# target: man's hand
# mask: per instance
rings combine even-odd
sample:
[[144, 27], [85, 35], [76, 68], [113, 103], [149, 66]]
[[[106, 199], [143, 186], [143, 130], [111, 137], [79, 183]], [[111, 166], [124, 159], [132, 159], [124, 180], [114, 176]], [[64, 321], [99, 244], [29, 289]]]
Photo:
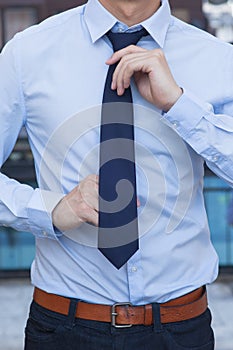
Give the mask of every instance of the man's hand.
[[131, 77], [134, 77], [138, 90], [143, 97], [151, 103], [166, 112], [172, 107], [182, 94], [182, 90], [176, 83], [172, 75], [163, 52], [161, 49], [148, 50], [132, 45], [127, 47], [114, 53], [106, 62], [107, 64], [111, 65], [119, 61], [114, 73], [112, 83], [112, 89], [117, 91], [118, 95], [122, 95], [125, 89], [129, 87]]
[[83, 222], [87, 222], [96, 226], [98, 226], [98, 180], [99, 182], [98, 176], [94, 175], [89, 175], [85, 179], [60, 201], [54, 209], [52, 213], [52, 218], [54, 226], [61, 231], [71, 230], [80, 226]]
[[[98, 227], [99, 217], [99, 177], [96, 175], [88, 175], [85, 179], [60, 201], [54, 209], [52, 213], [52, 220], [55, 227], [61, 231], [65, 231], [73, 229], [79, 227], [82, 223], [86, 222]], [[141, 206], [140, 205], [140, 201], [137, 197], [137, 207]]]

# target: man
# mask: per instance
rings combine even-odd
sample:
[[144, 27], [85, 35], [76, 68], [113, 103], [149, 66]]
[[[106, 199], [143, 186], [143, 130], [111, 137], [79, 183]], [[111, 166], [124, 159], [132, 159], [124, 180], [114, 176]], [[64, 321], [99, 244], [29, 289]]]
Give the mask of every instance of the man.
[[[217, 277], [218, 261], [210, 239], [202, 192], [204, 160], [213, 171], [231, 184], [233, 180], [232, 132], [233, 96], [232, 72], [233, 51], [231, 46], [172, 17], [167, 0], [90, 0], [87, 4], [54, 17], [17, 35], [3, 50], [0, 63], [1, 88], [1, 163], [9, 156], [22, 125], [26, 126], [35, 161], [39, 188], [35, 189], [17, 183], [1, 174], [0, 199], [0, 222], [18, 229], [31, 231], [36, 236], [36, 254], [31, 273], [35, 292], [26, 329], [25, 350], [86, 349], [199, 349], [212, 350], [214, 346], [210, 312], [207, 307], [205, 286]], [[136, 167], [139, 247], [121, 267], [116, 268], [98, 247], [99, 221], [99, 184], [100, 122], [105, 81], [109, 66], [114, 66], [118, 62], [111, 79], [111, 89], [117, 97], [124, 97], [130, 85], [134, 104], [134, 134]], [[130, 44], [114, 52], [110, 33], [138, 32], [143, 28], [147, 31], [136, 44]], [[120, 150], [129, 147], [121, 147], [126, 141], [121, 139], [118, 143]], [[116, 176], [112, 170], [108, 178]]]

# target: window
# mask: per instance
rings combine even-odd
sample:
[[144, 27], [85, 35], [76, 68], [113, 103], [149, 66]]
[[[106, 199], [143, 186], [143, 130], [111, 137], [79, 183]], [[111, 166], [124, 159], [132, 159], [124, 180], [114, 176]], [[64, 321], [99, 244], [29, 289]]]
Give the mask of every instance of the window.
[[[32, 25], [38, 22], [39, 18], [39, 7], [33, 6], [24, 5], [18, 6], [13, 6], [9, 5], [0, 7], [0, 49], [8, 41], [18, 32], [23, 30]], [[11, 177], [14, 177], [25, 182], [31, 179], [35, 178], [32, 155], [27, 141], [27, 138], [23, 129], [20, 134], [14, 149], [9, 158], [7, 162], [2, 167], [1, 171]]]
[[228, 2], [228, 0], [209, 0], [209, 3], [215, 5], [219, 5], [224, 4]]
[[190, 13], [188, 9], [184, 8], [175, 8], [177, 9], [173, 9], [172, 14], [176, 17], [183, 21], [187, 22], [188, 24], [190, 21]]
[[38, 17], [36, 8], [30, 7], [8, 7], [3, 10], [3, 16], [2, 20], [3, 24], [4, 41], [6, 42], [10, 40], [17, 32], [21, 31], [30, 26], [34, 24], [38, 21]]

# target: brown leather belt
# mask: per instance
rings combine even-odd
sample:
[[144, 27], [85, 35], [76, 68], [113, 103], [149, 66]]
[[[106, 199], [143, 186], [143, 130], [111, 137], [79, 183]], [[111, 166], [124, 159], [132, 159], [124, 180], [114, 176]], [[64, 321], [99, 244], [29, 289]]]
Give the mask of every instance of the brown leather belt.
[[[79, 301], [77, 305], [76, 316], [78, 318], [97, 321], [108, 322], [117, 328], [128, 327], [135, 325], [149, 325], [153, 324], [152, 308], [152, 304], [150, 304], [139, 306], [134, 306], [130, 303], [117, 303], [111, 306], [110, 305], [94, 304]], [[207, 308], [207, 296], [205, 287], [201, 287], [185, 295], [164, 303], [160, 304], [160, 311], [161, 323], [166, 323], [183, 321], [192, 318], [196, 317], [204, 313]], [[68, 315], [70, 303], [70, 299], [68, 298], [53, 294], [50, 294], [35, 287], [33, 299], [36, 303], [47, 309], [64, 315]]]

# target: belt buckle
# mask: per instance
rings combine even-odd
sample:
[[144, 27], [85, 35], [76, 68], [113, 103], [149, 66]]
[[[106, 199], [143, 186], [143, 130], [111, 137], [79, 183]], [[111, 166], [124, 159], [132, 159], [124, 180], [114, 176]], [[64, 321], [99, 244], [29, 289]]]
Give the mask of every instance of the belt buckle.
[[112, 305], [111, 312], [111, 325], [116, 328], [128, 328], [132, 327], [132, 324], [118, 325], [116, 322], [116, 318], [118, 314], [117, 315], [116, 308], [118, 306], [131, 306], [133, 305], [129, 302], [124, 302], [120, 303], [114, 303], [116, 304]]

